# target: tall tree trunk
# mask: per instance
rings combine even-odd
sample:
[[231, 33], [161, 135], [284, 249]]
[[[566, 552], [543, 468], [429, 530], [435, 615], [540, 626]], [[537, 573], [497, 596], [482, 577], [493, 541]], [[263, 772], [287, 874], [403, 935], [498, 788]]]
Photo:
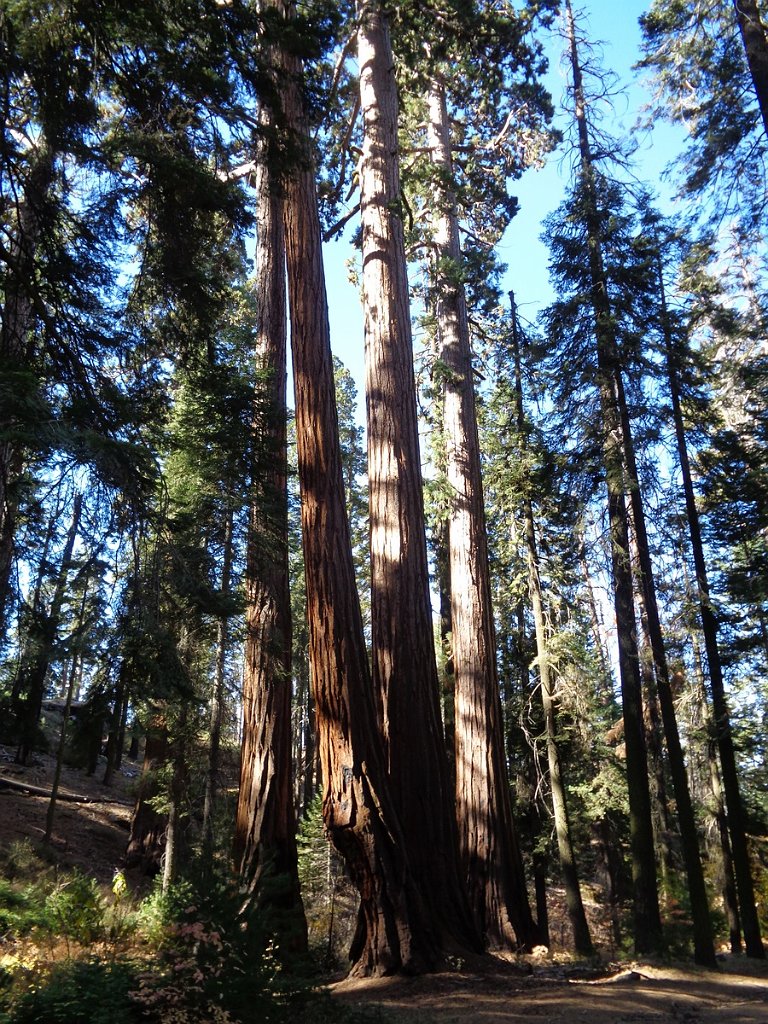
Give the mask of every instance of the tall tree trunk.
[[[355, 975], [380, 975], [401, 970], [418, 971], [435, 967], [439, 960], [438, 938], [430, 926], [410, 869], [403, 836], [388, 786], [366, 650], [346, 512], [318, 210], [307, 120], [302, 92], [302, 69], [297, 58], [284, 54], [285, 77], [281, 91], [282, 119], [303, 154], [288, 170], [284, 184], [284, 217], [295, 397], [295, 411], [309, 633], [309, 646], [324, 789], [323, 816], [329, 835], [346, 862], [361, 898], [358, 926], [350, 954]], [[289, 18], [294, 5], [277, 0]]]
[[768, 136], [768, 34], [761, 19], [757, 0], [733, 0], [737, 23], [741, 34], [748, 65], [766, 134]]
[[[210, 735], [203, 810], [202, 829], [204, 846], [210, 855], [213, 850], [213, 825], [221, 761], [221, 737], [224, 709], [226, 660], [229, 637], [229, 612], [224, 612], [218, 619], [213, 683], [211, 693], [209, 722]], [[231, 587], [233, 548], [233, 530], [234, 512], [231, 507], [227, 510], [224, 531], [221, 582], [221, 594], [225, 601], [229, 598]]]
[[714, 729], [721, 762], [723, 784], [739, 902], [740, 915], [747, 955], [760, 960], [765, 957], [755, 899], [755, 894], [746, 837], [743, 808], [718, 641], [718, 625], [710, 597], [708, 578], [700, 523], [695, 495], [682, 411], [680, 382], [675, 360], [660, 256], [657, 269], [662, 307], [662, 323], [665, 339], [667, 369], [677, 448], [684, 494], [689, 533], [696, 577], [698, 599], [714, 713]]
[[[593, 956], [594, 950], [582, 899], [568, 813], [565, 784], [558, 745], [554, 687], [550, 667], [546, 625], [532, 501], [529, 492], [530, 482], [527, 478], [524, 485], [523, 505], [529, 592], [534, 619], [541, 700], [543, 711], [550, 785], [560, 865], [566, 896], [566, 904], [573, 933], [575, 951], [582, 956]], [[518, 433], [521, 439], [522, 461], [526, 464], [525, 424], [516, 307], [512, 301], [512, 335], [515, 381], [516, 410]]]
[[492, 948], [517, 945], [528, 950], [539, 940], [528, 901], [519, 842], [515, 831], [504, 754], [504, 736], [496, 658], [496, 643], [491, 594], [470, 337], [464, 288], [460, 281], [462, 258], [456, 198], [449, 184], [454, 178], [445, 84], [435, 76], [429, 87], [427, 128], [431, 161], [435, 169], [434, 240], [437, 271], [433, 280], [443, 374], [443, 433], [447, 482], [451, 497], [448, 532], [450, 571], [455, 730], [456, 808], [462, 857], [472, 908], [478, 925]]
[[[306, 949], [307, 929], [299, 885], [295, 811], [292, 797], [291, 748], [291, 617], [288, 560], [285, 241], [281, 202], [265, 145], [260, 145], [254, 182], [257, 200], [257, 240], [255, 274], [256, 326], [256, 365], [265, 380], [254, 417], [254, 432], [266, 449], [268, 470], [255, 466], [247, 546], [246, 585], [246, 637], [243, 694], [243, 731], [240, 784], [235, 830], [235, 856], [246, 906], [268, 911], [282, 944], [294, 949]], [[268, 127], [271, 120], [265, 109], [260, 120]]]
[[[542, 754], [535, 737], [528, 737], [526, 728], [526, 734], [530, 755], [527, 759], [527, 773], [523, 776], [527, 785], [529, 830], [536, 913], [537, 937], [539, 943], [547, 947], [551, 945], [547, 896], [547, 880], [549, 872], [551, 828], [550, 819], [541, 794], [541, 781], [545, 776]], [[516, 614], [517, 624], [516, 651], [520, 677], [520, 692], [527, 705], [531, 710], [530, 718], [534, 718], [534, 695], [529, 664], [531, 659], [526, 640], [526, 625], [525, 606], [522, 597], [517, 603]], [[507, 741], [506, 754], [508, 763], [512, 763], [514, 755], [514, 741], [509, 721], [505, 726]], [[542, 733], [543, 727], [537, 714], [530, 727], [537, 737]], [[510, 700], [512, 687], [508, 685], [506, 699]]]
[[698, 642], [694, 637], [694, 667], [696, 675], [696, 695], [699, 705], [700, 717], [705, 729], [703, 752], [707, 767], [707, 778], [710, 812], [714, 822], [718, 837], [721, 867], [721, 888], [723, 904], [728, 925], [731, 954], [737, 955], [742, 952], [742, 936], [737, 891], [725, 804], [718, 762], [717, 745], [705, 687], [703, 667]]
[[676, 805], [693, 924], [694, 958], [697, 964], [716, 967], [713, 932], [707, 893], [701, 861], [698, 836], [683, 752], [680, 740], [656, 593], [642, 494], [618, 352], [615, 359], [616, 388], [629, 490], [633, 525], [637, 547], [639, 568], [660, 709]]
[[672, 826], [667, 788], [667, 775], [664, 756], [662, 730], [652, 647], [649, 635], [645, 599], [640, 582], [640, 572], [638, 568], [635, 573], [635, 594], [640, 630], [639, 650], [643, 691], [643, 705], [644, 727], [649, 766], [649, 777], [654, 835], [661, 878], [662, 893], [668, 896], [670, 879], [675, 870], [672, 848]]
[[[33, 296], [36, 251], [45, 216], [45, 201], [54, 177], [54, 155], [43, 139], [40, 144], [24, 189], [24, 195], [17, 207], [15, 224], [8, 244], [9, 256], [2, 280], [3, 303], [0, 309], [0, 375], [11, 380], [18, 374], [19, 386], [28, 386], [22, 377], [30, 369], [35, 352]], [[14, 540], [19, 499], [18, 487], [23, 467], [25, 455], [21, 442], [14, 435], [14, 423], [4, 409], [0, 416], [0, 434], [5, 440], [0, 441], [0, 634], [4, 633], [6, 610], [10, 587]]]
[[358, 51], [363, 137], [360, 171], [371, 563], [371, 610], [374, 689], [379, 705], [393, 799], [402, 825], [410, 863], [425, 902], [425, 908], [440, 943], [479, 950], [480, 941], [471, 916], [459, 865], [458, 842], [443, 739], [429, 587], [409, 302], [398, 163], [398, 101], [387, 19], [378, 0], [359, 3]]
[[643, 731], [642, 696], [630, 557], [623, 441], [616, 389], [615, 343], [600, 240], [600, 229], [582, 75], [570, 0], [566, 0], [565, 7], [570, 48], [582, 183], [585, 195], [585, 224], [588, 240], [591, 292], [597, 342], [597, 377], [603, 427], [603, 455], [607, 493], [611, 556], [625, 740], [633, 885], [634, 939], [636, 953], [650, 953], [662, 950], [663, 940], [659, 909], [648, 780], [647, 755]]

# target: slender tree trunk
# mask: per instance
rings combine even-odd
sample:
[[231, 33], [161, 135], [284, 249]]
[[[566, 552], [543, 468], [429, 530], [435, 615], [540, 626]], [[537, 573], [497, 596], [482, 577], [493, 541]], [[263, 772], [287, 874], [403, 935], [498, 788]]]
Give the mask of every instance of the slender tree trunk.
[[[246, 638], [243, 695], [243, 736], [239, 795], [235, 829], [235, 856], [246, 906], [269, 912], [282, 943], [293, 949], [306, 949], [307, 929], [299, 885], [294, 802], [292, 798], [291, 749], [291, 619], [288, 556], [286, 384], [287, 361], [286, 340], [285, 243], [281, 203], [265, 146], [260, 146], [254, 180], [257, 200], [257, 241], [255, 275], [257, 369], [265, 376], [254, 420], [254, 433], [266, 448], [268, 471], [256, 466], [253, 480], [247, 550], [246, 583]], [[265, 109], [260, 120], [268, 127], [271, 119]]]
[[649, 767], [649, 777], [654, 835], [661, 878], [662, 894], [669, 896], [670, 876], [674, 873], [675, 867], [672, 849], [672, 832], [660, 715], [653, 655], [649, 634], [645, 600], [640, 584], [640, 573], [638, 569], [635, 574], [635, 594], [641, 637], [639, 650], [643, 691], [643, 716]]
[[53, 594], [47, 612], [40, 607], [41, 599], [36, 598], [32, 616], [38, 618], [38, 628], [31, 660], [24, 669], [20, 686], [20, 730], [21, 736], [16, 758], [19, 763], [26, 763], [33, 747], [35, 735], [40, 718], [45, 691], [45, 683], [56, 641], [72, 558], [73, 551], [78, 531], [82, 506], [82, 494], [76, 493], [74, 497], [71, 521], [62, 553]]
[[587, 561], [586, 546], [583, 523], [579, 522], [577, 529], [578, 557], [583, 579], [590, 616], [593, 640], [601, 668], [601, 685], [599, 689], [599, 696], [603, 698], [607, 704], [611, 704], [613, 700], [613, 692], [611, 684], [611, 673], [608, 665], [605, 651], [604, 628], [595, 598], [594, 589]]
[[[34, 315], [32, 290], [34, 286], [36, 252], [45, 217], [45, 201], [54, 177], [54, 155], [43, 139], [40, 144], [24, 189], [24, 196], [16, 209], [16, 221], [8, 244], [9, 257], [2, 279], [3, 304], [0, 308], [0, 375], [7, 379], [18, 374], [20, 386], [28, 386], [23, 377], [30, 369], [34, 354]], [[25, 453], [19, 440], [14, 438], [13, 422], [4, 410], [0, 415], [0, 436], [7, 439], [0, 442], [0, 634], [4, 633], [7, 601], [9, 596], [14, 542], [19, 499], [18, 486], [24, 463]]]
[[[303, 152], [303, 160], [289, 168], [284, 183], [284, 220], [295, 395], [295, 410], [309, 632], [309, 646], [324, 789], [323, 816], [328, 833], [345, 860], [361, 898], [358, 926], [350, 954], [355, 975], [372, 975], [429, 969], [439, 962], [438, 938], [430, 927], [411, 873], [401, 828], [389, 790], [370, 677], [346, 511], [318, 211], [307, 122], [301, 89], [302, 71], [298, 59], [284, 55], [285, 79], [281, 92], [283, 121]], [[289, 18], [294, 5], [280, 3]]]
[[[210, 705], [210, 735], [203, 810], [202, 829], [204, 846], [210, 855], [213, 850], [213, 823], [221, 761], [220, 746], [224, 708], [226, 659], [229, 639], [229, 616], [226, 612], [218, 618], [214, 675]], [[224, 600], [229, 598], [231, 587], [233, 548], [233, 508], [228, 508], [224, 530], [221, 581], [221, 593]]]
[[[543, 710], [550, 786], [560, 865], [566, 896], [566, 904], [573, 933], [575, 951], [582, 956], [593, 956], [594, 950], [582, 899], [568, 813], [566, 794], [557, 735], [554, 687], [550, 667], [546, 625], [532, 502], [529, 493], [529, 481], [526, 480], [523, 501], [529, 592], [534, 619], [541, 700]], [[512, 310], [513, 324], [512, 328], [517, 424], [522, 447], [522, 459], [526, 462], [525, 427], [520, 359], [516, 312], [513, 300]]]
[[765, 956], [755, 898], [736, 761], [730, 725], [729, 710], [725, 692], [717, 633], [718, 625], [710, 597], [707, 569], [682, 412], [680, 382], [674, 359], [671, 331], [667, 309], [662, 267], [659, 259], [657, 267], [662, 309], [662, 324], [665, 336], [667, 368], [676, 439], [688, 524], [688, 528], [696, 575], [698, 599], [714, 713], [714, 730], [720, 757], [735, 875], [738, 892], [740, 916], [748, 956], [761, 959]]
[[643, 501], [626, 397], [618, 354], [615, 361], [616, 387], [632, 514], [650, 643], [653, 657], [656, 685], [674, 792], [693, 923], [694, 957], [696, 963], [711, 967], [716, 967], [712, 924], [709, 912], [708, 898], [701, 861], [698, 836], [683, 752], [676, 717], [656, 592]]
[[[531, 722], [530, 729], [535, 735], [530, 737], [526, 727], [526, 734], [530, 755], [527, 760], [527, 773], [524, 777], [529, 796], [529, 807], [528, 811], [533, 881], [534, 886], [538, 942], [548, 948], [551, 944], [547, 896], [547, 882], [550, 864], [550, 839], [551, 827], [549, 815], [542, 806], [541, 783], [545, 776], [543, 760], [536, 738], [544, 729], [537, 715], [536, 720]], [[534, 718], [535, 712], [534, 695], [529, 664], [531, 659], [526, 640], [527, 631], [524, 601], [520, 599], [516, 607], [517, 630], [516, 644], [517, 662], [520, 674], [520, 692], [527, 705], [531, 710], [530, 719]], [[507, 740], [507, 761], [512, 764], [514, 752], [511, 722], [507, 722], [505, 729]], [[506, 695], [508, 701], [511, 695], [510, 685]]]
[[378, 700], [393, 799], [402, 825], [411, 866], [439, 943], [478, 950], [481, 942], [472, 920], [460, 869], [457, 837], [442, 730], [429, 586], [409, 302], [398, 163], [398, 102], [388, 24], [380, 2], [367, 0], [359, 4], [358, 55], [363, 134], [360, 170], [371, 562], [371, 608], [374, 690]]
[[452, 634], [449, 555], [448, 548], [448, 524], [444, 519], [433, 531], [433, 555], [439, 602], [439, 631], [442, 660], [440, 676], [441, 701], [446, 753], [448, 760], [449, 784], [451, 791], [455, 791], [456, 785], [455, 756], [455, 677]]
[[102, 783], [107, 787], [111, 786], [115, 770], [118, 766], [119, 747], [122, 723], [128, 700], [127, 694], [128, 676], [128, 662], [123, 658], [116, 684], [114, 688], [112, 707], [109, 717], [109, 728], [106, 749], [106, 765]]
[[165, 894], [172, 884], [177, 880], [179, 865], [182, 861], [182, 840], [181, 827], [182, 805], [186, 780], [186, 745], [187, 713], [185, 708], [180, 716], [178, 739], [173, 745], [173, 770], [169, 794], [169, 807], [166, 824], [163, 858], [162, 890]]
[[630, 556], [623, 441], [616, 388], [615, 342], [600, 241], [600, 230], [582, 77], [570, 0], [565, 1], [573, 77], [582, 183], [585, 194], [585, 223], [588, 239], [588, 254], [597, 344], [597, 376], [603, 427], [603, 455], [607, 492], [611, 555], [625, 739], [633, 885], [634, 939], [637, 954], [659, 952], [664, 946], [659, 909], [648, 780], [647, 755], [643, 731], [642, 697]]
[[[51, 788], [51, 794], [46, 816], [46, 825], [43, 843], [50, 843], [55, 818], [56, 806], [66, 745], [68, 723], [70, 718], [73, 699], [77, 683], [78, 665], [78, 651], [74, 650], [65, 686], [65, 701], [62, 718], [61, 730], [57, 747], [55, 770]], [[73, 631], [73, 635], [80, 631], [84, 619], [87, 596], [87, 585], [83, 591], [77, 625]]]
[[757, 0], [733, 0], [737, 23], [741, 34], [748, 65], [758, 103], [765, 132], [768, 136], [768, 34], [761, 19]]

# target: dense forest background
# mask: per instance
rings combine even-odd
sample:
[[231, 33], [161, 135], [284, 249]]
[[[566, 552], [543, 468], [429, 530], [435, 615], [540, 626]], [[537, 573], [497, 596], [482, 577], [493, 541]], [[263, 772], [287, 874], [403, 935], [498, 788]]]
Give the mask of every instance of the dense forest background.
[[[639, 180], [632, 135], [614, 135], [616, 84], [571, 2], [296, 3], [279, 0], [159, 0], [149, 3], [1, 0], [0, 32], [3, 132], [0, 154], [0, 740], [22, 766], [44, 751], [56, 759], [44, 845], [54, 842], [61, 765], [76, 765], [111, 786], [129, 759], [143, 761], [124, 867], [155, 877], [166, 898], [194, 879], [230, 892], [235, 919], [281, 960], [312, 947], [348, 954], [358, 975], [436, 970], [452, 956], [559, 946], [579, 956], [676, 953], [711, 966], [720, 947], [762, 959], [768, 879], [768, 511], [766, 309], [768, 34], [764, 4], [750, 0], [653, 0], [640, 22], [650, 118], [679, 125], [682, 145], [669, 166], [677, 201], [658, 208], [655, 183]], [[517, 208], [514, 185], [524, 172], [560, 160], [567, 194], [543, 225], [554, 299], [532, 323], [498, 253]], [[323, 260], [344, 247], [363, 313], [360, 337], [331, 338]], [[569, 78], [563, 109], [556, 112], [542, 81], [555, 37]], [[335, 353], [365, 347], [363, 427], [354, 379]], [[549, 929], [552, 906], [568, 925]]]

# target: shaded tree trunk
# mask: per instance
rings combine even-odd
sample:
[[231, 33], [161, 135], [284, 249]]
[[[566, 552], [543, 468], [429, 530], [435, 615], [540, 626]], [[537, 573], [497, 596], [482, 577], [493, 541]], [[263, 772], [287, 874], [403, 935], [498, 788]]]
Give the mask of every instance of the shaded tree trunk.
[[[459, 866], [458, 845], [443, 738], [429, 586], [409, 302], [398, 161], [398, 100], [387, 20], [380, 2], [368, 0], [359, 4], [358, 51], [363, 138], [360, 170], [370, 525], [373, 674], [393, 798], [403, 829], [409, 860], [439, 944], [480, 950], [480, 939], [473, 924]], [[453, 618], [454, 644], [457, 624]]]
[[657, 268], [662, 308], [662, 325], [665, 337], [667, 369], [677, 448], [684, 494], [689, 536], [694, 560], [699, 607], [714, 713], [714, 731], [720, 758], [729, 832], [738, 894], [740, 915], [747, 956], [761, 959], [765, 957], [755, 899], [755, 893], [746, 838], [743, 809], [718, 642], [718, 624], [710, 597], [707, 569], [682, 412], [680, 380], [675, 360], [660, 257]]
[[103, 784], [109, 787], [112, 783], [114, 773], [118, 766], [121, 752], [120, 747], [123, 720], [127, 711], [128, 696], [127, 689], [128, 663], [124, 658], [119, 671], [117, 682], [114, 688], [112, 706], [108, 716], [109, 725], [105, 755], [106, 763]]
[[127, 868], [138, 867], [144, 874], [155, 875], [160, 871], [163, 859], [166, 818], [152, 806], [151, 801], [157, 794], [157, 772], [168, 761], [168, 732], [164, 715], [154, 714], [147, 726], [144, 756], [141, 775], [131, 822], [129, 839], [124, 861]]
[[621, 368], [617, 352], [615, 364], [616, 388], [629, 490], [633, 525], [637, 547], [640, 576], [661, 716], [675, 798], [693, 924], [694, 958], [696, 963], [711, 967], [716, 967], [713, 932], [707, 893], [701, 861], [698, 836], [683, 752], [677, 722], [657, 599], [642, 495]]
[[[534, 619], [541, 700], [543, 711], [550, 785], [555, 828], [561, 872], [565, 889], [567, 910], [573, 933], [575, 951], [582, 956], [593, 956], [594, 950], [583, 904], [569, 820], [565, 785], [558, 743], [554, 687], [551, 673], [533, 508], [529, 490], [530, 482], [526, 479], [523, 506], [529, 592]], [[519, 344], [517, 333], [517, 317], [513, 299], [512, 308], [512, 329], [517, 425], [522, 447], [522, 461], [526, 463], [525, 426]]]
[[[285, 247], [282, 206], [265, 144], [260, 147], [254, 179], [257, 201], [257, 240], [255, 274], [256, 324], [256, 365], [263, 377], [263, 387], [258, 397], [253, 426], [266, 454], [266, 467], [255, 467], [248, 532], [246, 576], [246, 636], [243, 693], [243, 735], [239, 794], [236, 818], [234, 852], [246, 908], [265, 910], [283, 945], [295, 950], [307, 948], [307, 929], [299, 885], [294, 802], [292, 798], [291, 717], [291, 619], [288, 560]], [[271, 120], [265, 110], [260, 118], [265, 125]]]
[[[54, 177], [54, 156], [46, 143], [42, 141], [26, 182], [24, 196], [16, 209], [16, 222], [11, 231], [8, 260], [2, 279], [3, 302], [0, 311], [0, 375], [23, 393], [29, 387], [26, 378], [30, 371], [35, 351], [33, 295], [36, 250], [45, 219], [45, 202]], [[18, 489], [24, 463], [25, 454], [22, 444], [14, 434], [14, 420], [4, 409], [0, 415], [0, 488], [0, 633], [4, 632], [7, 601], [9, 595], [17, 514], [20, 495]]]
[[[73, 653], [65, 684], [65, 701], [62, 718], [61, 730], [57, 747], [54, 777], [51, 786], [51, 795], [46, 816], [46, 824], [43, 842], [49, 843], [51, 839], [55, 817], [57, 799], [62, 771], [67, 738], [67, 727], [69, 722], [74, 694], [77, 685], [78, 669], [78, 658], [79, 650], [76, 649]], [[81, 629], [84, 620], [87, 597], [87, 585], [83, 591], [77, 624], [73, 632], [73, 636]]]

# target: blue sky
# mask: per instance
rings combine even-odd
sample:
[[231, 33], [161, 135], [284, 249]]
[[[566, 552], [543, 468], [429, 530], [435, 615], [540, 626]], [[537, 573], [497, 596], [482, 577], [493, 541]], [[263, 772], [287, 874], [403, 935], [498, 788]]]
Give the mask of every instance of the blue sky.
[[[561, 149], [551, 155], [545, 169], [528, 171], [519, 181], [511, 182], [510, 189], [519, 198], [520, 210], [507, 231], [499, 248], [500, 259], [509, 267], [504, 279], [504, 290], [514, 289], [522, 318], [534, 321], [539, 309], [553, 298], [548, 281], [548, 250], [540, 238], [543, 220], [562, 200], [569, 164], [565, 151]], [[583, 5], [575, 4], [576, 13], [583, 12], [582, 29], [596, 43], [601, 43], [602, 64], [615, 73], [623, 93], [615, 97], [612, 111], [606, 112], [603, 123], [607, 131], [618, 136], [628, 133], [642, 115], [650, 93], [643, 87], [641, 75], [632, 71], [632, 66], [640, 57], [640, 33], [638, 18], [650, 6], [650, 0], [589, 0]], [[361, 393], [364, 379], [362, 321], [357, 290], [349, 284], [345, 261], [353, 255], [349, 242], [343, 240], [326, 247], [326, 272], [333, 349], [353, 374]], [[653, 130], [642, 133], [636, 158], [638, 177], [660, 195], [662, 207], [669, 205], [672, 188], [661, 180], [662, 170], [680, 148], [682, 137], [679, 129], [655, 122]], [[554, 31], [545, 43], [550, 65], [547, 83], [557, 108], [562, 106], [566, 81], [560, 58], [565, 43]]]

